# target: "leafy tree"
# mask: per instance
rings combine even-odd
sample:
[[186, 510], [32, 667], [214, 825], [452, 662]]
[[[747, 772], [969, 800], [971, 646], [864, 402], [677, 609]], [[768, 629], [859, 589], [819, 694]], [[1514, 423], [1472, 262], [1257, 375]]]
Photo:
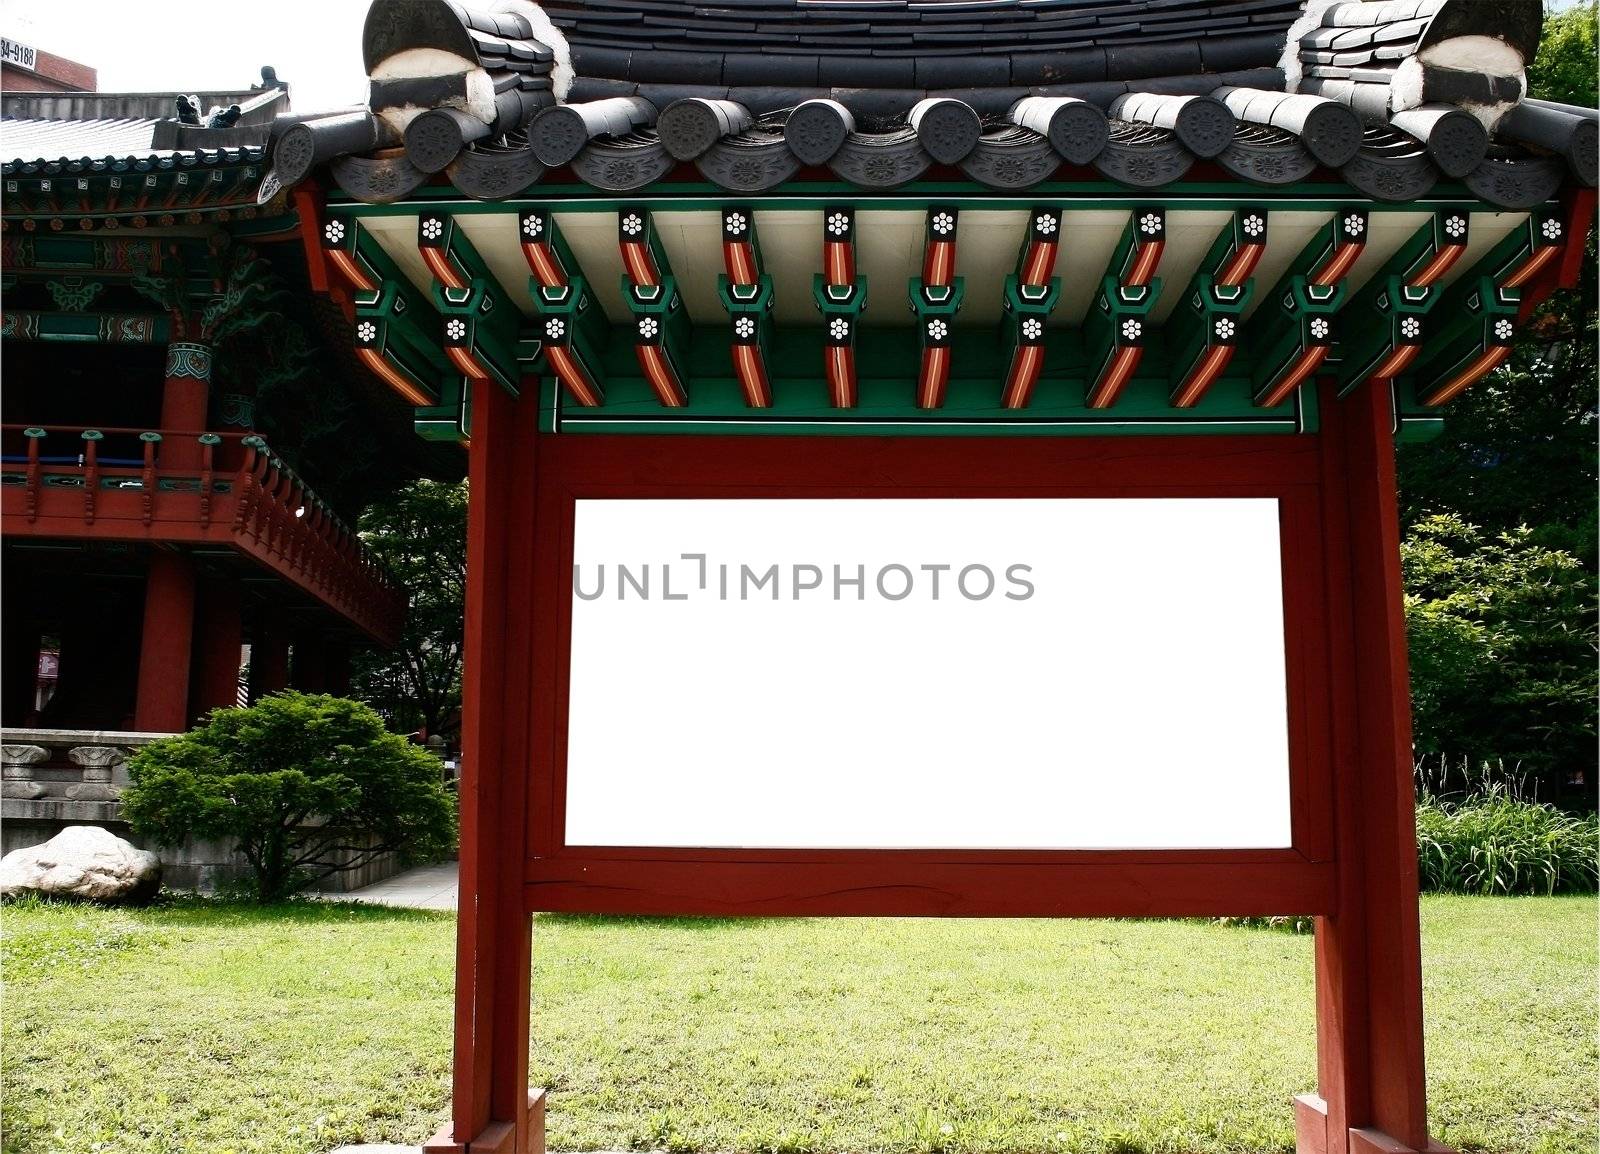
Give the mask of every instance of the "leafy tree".
[[1597, 29], [1600, 25], [1600, 5], [1591, 2], [1546, 17], [1536, 60], [1527, 69], [1529, 95], [1539, 98], [1591, 108], [1596, 106], [1598, 88], [1596, 60]]
[[393, 727], [405, 733], [424, 726], [430, 734], [447, 732], [454, 722], [461, 700], [466, 552], [466, 485], [419, 480], [370, 505], [360, 521], [361, 537], [409, 595], [408, 617], [399, 645], [393, 650], [359, 655], [354, 671], [355, 695], [373, 705]]
[[1419, 522], [1402, 545], [1416, 750], [1474, 764], [1493, 758], [1508, 759], [1541, 784], [1544, 797], [1557, 795], [1565, 767], [1594, 765], [1596, 753], [1594, 704], [1600, 685], [1596, 664], [1595, 579], [1572, 555], [1540, 545], [1526, 527], [1491, 537], [1456, 515], [1434, 515]]
[[455, 836], [455, 810], [435, 757], [387, 730], [376, 713], [360, 702], [290, 691], [265, 698], [247, 709], [218, 709], [197, 729], [146, 745], [129, 762], [130, 783], [122, 794], [124, 813], [135, 831], [168, 846], [193, 838], [234, 842], [254, 873], [256, 899], [262, 903], [279, 900], [334, 873], [360, 868], [383, 854], [396, 853], [405, 864], [436, 859], [451, 851]]
[[[1577, 553], [1593, 571], [1596, 557], [1596, 352], [1597, 272], [1595, 231], [1590, 228], [1577, 289], [1552, 295], [1522, 330], [1509, 363], [1448, 406], [1443, 436], [1428, 444], [1403, 446], [1399, 456], [1403, 518], [1412, 523], [1432, 513], [1453, 512], [1495, 534], [1529, 524], [1536, 540]], [[1528, 70], [1529, 94], [1535, 97], [1593, 107], [1597, 97], [1597, 4], [1591, 3], [1546, 18], [1536, 61]]]

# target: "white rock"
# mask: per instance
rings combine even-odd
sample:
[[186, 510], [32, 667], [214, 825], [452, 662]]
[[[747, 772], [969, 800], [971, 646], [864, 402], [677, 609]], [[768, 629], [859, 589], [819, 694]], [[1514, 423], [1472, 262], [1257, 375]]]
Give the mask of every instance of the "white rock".
[[150, 899], [160, 888], [161, 866], [156, 854], [138, 849], [105, 829], [97, 826], [69, 826], [45, 843], [12, 851], [0, 860], [0, 896], [15, 896], [30, 892], [50, 896], [79, 898], [107, 902], [136, 902]]

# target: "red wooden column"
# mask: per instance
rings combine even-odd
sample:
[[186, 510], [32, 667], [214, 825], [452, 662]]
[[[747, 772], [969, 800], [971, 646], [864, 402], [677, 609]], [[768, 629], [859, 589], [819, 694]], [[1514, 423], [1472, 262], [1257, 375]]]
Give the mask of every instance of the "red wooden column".
[[147, 577], [136, 700], [134, 729], [145, 732], [178, 732], [187, 728], [191, 653], [195, 612], [195, 579], [192, 561], [186, 556], [160, 551], [151, 553]]
[[213, 709], [232, 707], [237, 704], [237, 687], [243, 640], [240, 595], [237, 583], [217, 581], [206, 584], [202, 587], [195, 642], [196, 715], [203, 715]]
[[543, 1095], [527, 1088], [531, 922], [524, 903], [523, 880], [527, 846], [527, 780], [529, 775], [533, 578], [531, 549], [536, 476], [537, 392], [528, 384], [517, 401], [489, 381], [473, 380], [474, 425], [469, 454], [468, 548], [462, 731], [463, 759], [459, 790], [461, 831], [452, 1122], [424, 1147], [434, 1154], [543, 1154]]
[[1426, 1119], [1417, 855], [1415, 845], [1408, 668], [1402, 599], [1390, 381], [1369, 380], [1340, 402], [1322, 388], [1321, 429], [1335, 701], [1335, 819], [1339, 878], [1336, 914], [1316, 921], [1318, 1092], [1295, 1100], [1298, 1154], [1403, 1154], [1444, 1149], [1430, 1142]]
[[[210, 383], [213, 358], [211, 349], [205, 345], [186, 342], [174, 342], [169, 345], [163, 387], [161, 426], [164, 430], [197, 434], [207, 429]], [[168, 437], [161, 447], [161, 463], [168, 467], [199, 468], [203, 451], [194, 436]]]

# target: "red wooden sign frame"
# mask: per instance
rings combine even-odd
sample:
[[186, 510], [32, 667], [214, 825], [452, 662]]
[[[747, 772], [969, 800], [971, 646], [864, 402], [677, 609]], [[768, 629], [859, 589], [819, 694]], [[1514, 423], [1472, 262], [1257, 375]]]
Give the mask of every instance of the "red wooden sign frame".
[[[1166, 440], [763, 438], [543, 436], [538, 449], [536, 526], [529, 536], [534, 554], [536, 631], [550, 640], [534, 653], [533, 733], [527, 895], [532, 910], [650, 914], [1062, 916], [1102, 914], [1197, 915], [1329, 912], [1333, 898], [1329, 777], [1327, 617], [1316, 444], [1305, 438], [1205, 438], [1177, 457]], [[1277, 850], [1060, 851], [621, 848], [563, 844], [575, 501], [612, 498], [775, 498], [1271, 497], [1279, 501], [1286, 646], [1293, 848]]]
[[[539, 434], [534, 389], [516, 401], [488, 382], [474, 382], [462, 796], [462, 834], [453, 1123], [427, 1148], [452, 1154], [542, 1150], [542, 1094], [527, 1091], [531, 914], [537, 910], [742, 914], [1101, 915], [1303, 913], [1317, 914], [1318, 1092], [1295, 1102], [1300, 1154], [1393, 1154], [1429, 1150], [1423, 1091], [1421, 987], [1408, 699], [1393, 466], [1393, 413], [1388, 382], [1370, 381], [1342, 401], [1321, 403], [1321, 432], [1302, 436], [1027, 439], [708, 438]], [[1292, 850], [1176, 851], [727, 851], [564, 846], [560, 838], [574, 500], [587, 498], [886, 496], [1268, 496], [1280, 499], [1290, 732]]]

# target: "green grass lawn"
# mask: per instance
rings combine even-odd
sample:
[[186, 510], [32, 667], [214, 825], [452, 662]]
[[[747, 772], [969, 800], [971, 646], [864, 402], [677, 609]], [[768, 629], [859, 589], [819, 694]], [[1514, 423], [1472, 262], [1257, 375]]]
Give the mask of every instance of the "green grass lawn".
[[[744, 1151], [1268, 1151], [1292, 1149], [1290, 1095], [1314, 1085], [1310, 937], [1189, 922], [822, 920], [764, 922], [550, 918], [536, 924], [533, 1078], [553, 1088], [549, 1131], [552, 1147]], [[344, 1141], [421, 1140], [443, 1119], [447, 1089], [453, 925], [451, 916], [342, 905], [295, 905], [266, 912], [193, 901], [135, 913], [25, 904], [4, 911], [3, 1133], [5, 1154], [324, 1152]], [[1462, 1150], [1588, 1154], [1597, 1147], [1597, 907], [1593, 898], [1431, 898], [1423, 903], [1431, 1109], [1436, 1136]]]

